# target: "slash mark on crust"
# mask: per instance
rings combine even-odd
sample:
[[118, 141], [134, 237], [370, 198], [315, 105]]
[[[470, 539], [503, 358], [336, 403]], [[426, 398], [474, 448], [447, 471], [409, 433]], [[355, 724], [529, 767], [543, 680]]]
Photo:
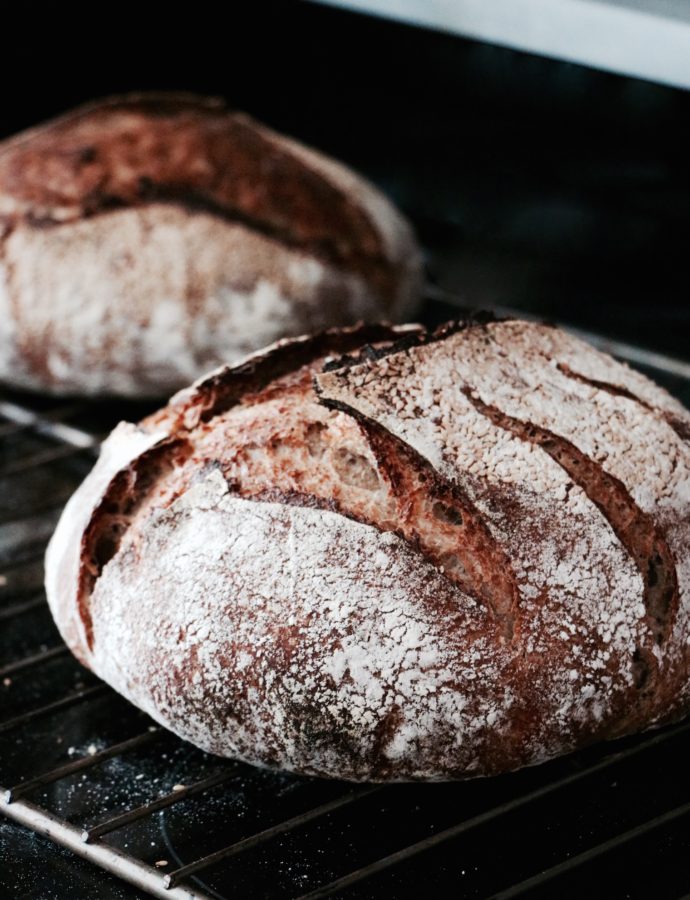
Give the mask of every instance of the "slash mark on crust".
[[649, 624], [658, 645], [667, 638], [678, 604], [678, 585], [675, 561], [663, 534], [651, 517], [638, 506], [621, 481], [610, 474], [597, 462], [585, 454], [566, 439], [536, 425], [510, 416], [493, 406], [482, 401], [471, 388], [465, 387], [463, 391], [475, 408], [494, 424], [521, 439], [540, 447], [551, 456], [601, 511], [638, 568], [644, 584], [644, 603]]
[[481, 515], [459, 486], [444, 477], [426, 460], [404, 441], [342, 402], [321, 397], [324, 406], [344, 412], [357, 420], [375, 458], [381, 474], [389, 483], [396, 500], [397, 518], [395, 532], [440, 570], [444, 576], [485, 607], [498, 624], [505, 639], [512, 640], [519, 599], [517, 583], [509, 558], [493, 537]]
[[169, 406], [145, 420], [144, 426], [151, 430], [162, 427], [170, 436], [143, 454], [130, 465], [116, 473], [103, 494], [82, 536], [78, 593], [79, 611], [90, 650], [93, 642], [92, 624], [89, 602], [97, 581], [106, 565], [117, 553], [138, 509], [143, 505], [155, 484], [191, 453], [189, 437], [196, 427], [238, 404], [246, 395], [263, 391], [274, 381], [329, 353], [344, 353], [366, 341], [392, 341], [399, 335], [395, 328], [383, 325], [370, 325], [313, 335], [305, 341], [286, 344], [241, 366], [222, 370], [202, 382], [191, 396], [186, 396], [176, 405]]
[[685, 441], [690, 441], [690, 423], [668, 412], [656, 408], [626, 388], [606, 382], [590, 378], [575, 371], [565, 364], [559, 363], [557, 367], [563, 374], [570, 378], [613, 395], [623, 397], [636, 403], [643, 408], [663, 418], [681, 439]]

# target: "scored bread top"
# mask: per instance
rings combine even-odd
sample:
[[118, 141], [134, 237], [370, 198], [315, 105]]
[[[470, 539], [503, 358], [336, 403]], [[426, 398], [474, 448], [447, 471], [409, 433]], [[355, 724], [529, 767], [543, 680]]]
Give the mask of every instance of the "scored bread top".
[[[599, 737], [612, 737], [676, 716], [688, 706], [690, 446], [685, 436], [690, 419], [680, 404], [639, 375], [555, 328], [516, 321], [448, 325], [435, 334], [373, 327], [286, 342], [234, 369], [221, 369], [177, 397], [138, 428], [115, 432], [95, 473], [72, 503], [48, 552], [49, 599], [67, 641], [87, 664], [161, 721], [207, 749], [267, 764], [348, 778], [441, 777], [500, 771], [543, 759]], [[108, 455], [131, 441], [138, 445], [112, 464]]]
[[414, 245], [408, 225], [377, 190], [343, 166], [269, 130], [242, 113], [228, 110], [221, 100], [184, 94], [150, 93], [115, 97], [86, 106], [0, 144], [0, 215], [7, 229], [21, 221], [44, 228], [87, 218], [116, 209], [165, 203], [201, 210], [242, 225], [285, 246], [292, 247], [369, 279], [385, 300], [394, 298], [398, 275], [394, 267], [406, 265], [405, 255], [413, 253]]

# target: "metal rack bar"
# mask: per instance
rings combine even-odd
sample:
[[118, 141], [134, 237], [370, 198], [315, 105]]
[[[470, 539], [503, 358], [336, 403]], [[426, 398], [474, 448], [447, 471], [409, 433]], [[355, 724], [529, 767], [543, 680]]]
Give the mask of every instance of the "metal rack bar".
[[69, 707], [84, 701], [98, 697], [107, 693], [109, 689], [107, 685], [101, 683], [71, 694], [0, 723], [0, 734], [25, 724], [37, 718]]
[[8, 515], [0, 515], [0, 525], [4, 525], [21, 522], [41, 514], [47, 514], [56, 510], [61, 510], [73, 492], [73, 490], [69, 493], [65, 493], [65, 496], [52, 497], [46, 505], [38, 504], [27, 510], [13, 511]]
[[0, 798], [0, 812], [13, 820], [50, 839], [103, 869], [116, 875], [133, 885], [163, 900], [211, 900], [209, 895], [190, 887], [179, 887], [169, 888], [164, 885], [163, 878], [158, 870], [117, 849], [101, 843], [83, 843], [79, 829], [62, 820], [58, 817], [24, 800], [19, 800], [10, 804]]
[[243, 839], [165, 875], [164, 880], [166, 886], [174, 887], [184, 878], [210, 867], [221, 861], [245, 851], [279, 835], [285, 833], [370, 795], [382, 788], [379, 786], [375, 786], [345, 795], [262, 831]]
[[45, 554], [45, 545], [41, 545], [39, 549], [31, 548], [29, 552], [24, 555], [20, 558], [4, 564], [2, 567], [2, 573], [12, 572], [35, 563], [43, 561]]
[[51, 421], [49, 414], [43, 415], [28, 408], [12, 402], [0, 400], [0, 416], [13, 423], [31, 428], [41, 434], [82, 449], [95, 449], [99, 442], [93, 435], [88, 432], [60, 422]]
[[0, 468], [0, 477], [19, 474], [48, 463], [56, 462], [65, 459], [87, 452], [93, 448], [87, 448], [74, 446], [70, 444], [61, 444], [47, 449], [46, 449]]
[[[84, 403], [72, 404], [66, 405], [62, 405], [41, 414], [41, 419], [47, 422], [57, 422], [86, 411], [87, 407]], [[4, 424], [0, 425], [0, 439], [20, 433], [24, 431], [33, 429], [36, 430], [36, 426], [30, 422], [8, 421]]]
[[57, 646], [49, 648], [36, 654], [19, 659], [13, 662], [0, 667], [0, 678], [15, 674], [33, 666], [60, 656], [68, 655], [69, 651], [66, 645], [62, 644]]
[[[11, 558], [7, 558], [0, 550], [0, 573], [4, 573], [39, 560], [44, 556], [49, 536], [40, 535], [32, 540], [29, 539], [15, 546]], [[53, 530], [56, 523], [51, 522]]]
[[28, 612], [39, 607], [47, 605], [44, 595], [40, 595], [29, 600], [12, 604], [5, 607], [0, 607], [0, 620], [11, 618]]
[[146, 731], [131, 738], [110, 746], [102, 750], [61, 766], [19, 783], [5, 790], [4, 798], [6, 803], [12, 803], [22, 796], [38, 787], [55, 782], [75, 773], [88, 769], [112, 758], [143, 746], [161, 737], [161, 729], [153, 726]]
[[494, 895], [491, 900], [505, 900], [525, 894], [533, 888], [547, 883], [552, 880], [577, 868], [582, 865], [659, 828], [690, 814], [690, 801], [618, 835], [531, 877], [512, 886]]
[[408, 846], [301, 896], [297, 900], [316, 900], [332, 896], [344, 889], [369, 878], [417, 855], [442, 844], [506, 814], [539, 800], [559, 790], [570, 786], [613, 765], [647, 750], [690, 730], [690, 720], [675, 728], [661, 732], [644, 741], [545, 785], [492, 808]]
[[222, 771], [192, 784], [171, 792], [150, 802], [123, 813], [82, 831], [82, 840], [86, 842], [92, 841], [162, 809], [169, 807], [188, 798], [224, 784], [236, 775], [236, 766]]

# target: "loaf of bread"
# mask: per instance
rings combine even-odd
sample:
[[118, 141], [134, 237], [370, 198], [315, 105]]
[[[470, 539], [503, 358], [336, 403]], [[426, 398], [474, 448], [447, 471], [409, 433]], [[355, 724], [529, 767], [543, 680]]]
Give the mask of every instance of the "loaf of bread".
[[493, 774], [540, 762], [573, 749], [675, 720], [690, 707], [690, 415], [650, 380], [556, 328], [514, 320], [454, 323], [432, 334], [418, 328], [360, 327], [280, 343], [234, 368], [219, 368], [139, 425], [121, 424], [111, 435], [94, 470], [68, 504], [47, 554], [47, 593], [53, 613], [66, 642], [85, 665], [168, 728], [208, 751], [270, 767], [353, 780], [443, 779]]
[[167, 396], [215, 366], [226, 364], [280, 337], [370, 319], [404, 320], [415, 308], [420, 286], [421, 256], [408, 223], [375, 188], [343, 166], [210, 99], [184, 95], [148, 94], [103, 100], [0, 144], [0, 379], [22, 387], [58, 393]]

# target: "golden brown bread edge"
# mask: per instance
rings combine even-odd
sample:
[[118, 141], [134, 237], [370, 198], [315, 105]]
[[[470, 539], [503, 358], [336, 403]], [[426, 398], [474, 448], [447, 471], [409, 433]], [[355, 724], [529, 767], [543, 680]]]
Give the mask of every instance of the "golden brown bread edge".
[[242, 364], [212, 373], [139, 426], [120, 425], [105, 445], [100, 462], [67, 507], [47, 555], [47, 595], [61, 633], [81, 661], [160, 722], [205, 749], [260, 765], [353, 780], [443, 779], [492, 774], [533, 764], [590, 743], [669, 722], [687, 713], [690, 622], [690, 452], [684, 408], [646, 378], [552, 327], [516, 321], [455, 323], [434, 333], [369, 326], [284, 342]]
[[0, 144], [0, 312], [6, 324], [0, 344], [0, 376], [21, 386], [64, 392], [162, 395], [183, 386], [215, 365], [234, 360], [276, 338], [369, 318], [402, 319], [414, 310], [420, 287], [421, 257], [409, 224], [373, 186], [341, 165], [229, 109], [220, 100], [184, 94], [149, 93], [115, 97], [91, 104]]

